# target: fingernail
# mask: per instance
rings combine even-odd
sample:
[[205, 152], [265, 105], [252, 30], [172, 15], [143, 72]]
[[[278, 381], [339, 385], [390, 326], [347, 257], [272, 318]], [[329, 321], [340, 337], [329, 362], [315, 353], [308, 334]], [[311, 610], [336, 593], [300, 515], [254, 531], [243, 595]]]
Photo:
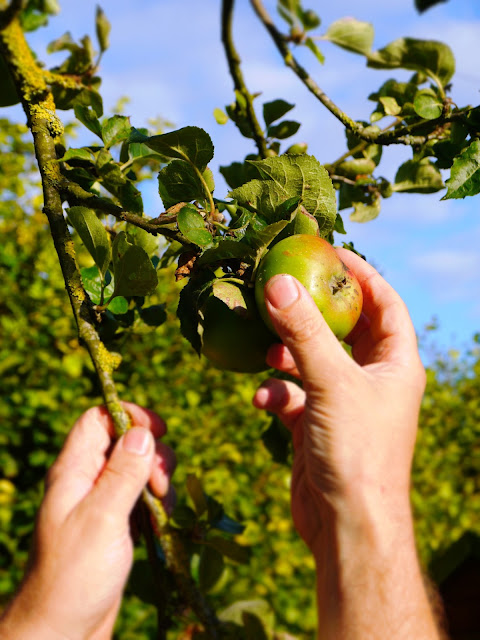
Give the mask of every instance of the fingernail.
[[150, 434], [146, 429], [139, 427], [133, 427], [128, 430], [123, 439], [123, 446], [125, 450], [131, 453], [139, 455], [145, 455], [149, 447], [151, 440]]
[[286, 309], [298, 299], [299, 295], [299, 291], [293, 278], [289, 275], [276, 275], [267, 284], [265, 290], [265, 295], [270, 303], [276, 308], [280, 310]]

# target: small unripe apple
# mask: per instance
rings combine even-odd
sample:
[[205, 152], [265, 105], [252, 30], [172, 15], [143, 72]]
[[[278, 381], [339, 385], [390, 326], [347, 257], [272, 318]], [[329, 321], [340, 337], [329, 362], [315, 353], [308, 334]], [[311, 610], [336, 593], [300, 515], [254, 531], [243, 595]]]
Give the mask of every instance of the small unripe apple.
[[263, 258], [258, 268], [255, 284], [255, 297], [260, 314], [267, 326], [274, 332], [273, 324], [267, 311], [264, 294], [264, 288], [269, 279], [278, 274], [290, 274], [300, 281], [310, 294], [334, 334], [340, 339], [345, 338], [355, 326], [361, 313], [363, 300], [362, 291], [357, 279], [350, 269], [341, 261], [335, 250], [325, 239], [311, 235], [300, 234], [288, 237], [277, 243]]

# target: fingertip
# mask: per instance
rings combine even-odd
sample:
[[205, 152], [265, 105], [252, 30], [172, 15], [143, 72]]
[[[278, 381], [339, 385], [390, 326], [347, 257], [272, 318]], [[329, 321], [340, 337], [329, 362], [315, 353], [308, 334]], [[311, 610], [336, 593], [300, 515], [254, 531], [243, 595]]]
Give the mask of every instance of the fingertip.
[[134, 425], [145, 428], [152, 432], [154, 438], [162, 437], [167, 431], [166, 423], [158, 414], [151, 410], [140, 406], [132, 402], [122, 401], [123, 406], [129, 415]]
[[259, 409], [264, 409], [268, 406], [269, 396], [269, 391], [266, 386], [262, 385], [262, 386], [258, 388], [254, 396], [253, 401], [254, 406]]
[[163, 497], [167, 494], [170, 484], [170, 480], [175, 470], [177, 462], [175, 452], [163, 442], [157, 442], [156, 445], [155, 458], [150, 479], [150, 485], [154, 493], [159, 497]]

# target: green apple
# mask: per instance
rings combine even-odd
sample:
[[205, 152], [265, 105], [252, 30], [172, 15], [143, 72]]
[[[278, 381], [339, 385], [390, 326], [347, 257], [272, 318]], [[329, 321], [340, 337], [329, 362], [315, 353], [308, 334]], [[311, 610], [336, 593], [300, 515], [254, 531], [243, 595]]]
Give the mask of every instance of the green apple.
[[266, 307], [264, 295], [264, 288], [269, 279], [278, 274], [290, 274], [300, 281], [308, 291], [335, 335], [340, 339], [345, 338], [355, 326], [361, 313], [363, 300], [362, 291], [356, 277], [340, 259], [332, 246], [325, 239], [312, 235], [301, 234], [288, 237], [275, 244], [261, 261], [256, 275], [255, 288], [255, 297], [259, 311], [266, 325], [274, 332], [274, 328]]
[[266, 356], [269, 346], [279, 340], [264, 324], [256, 308], [253, 292], [232, 282], [219, 280], [214, 285], [211, 292], [202, 308], [203, 343], [202, 352], [216, 367], [224, 370], [253, 373], [265, 370], [269, 368], [266, 362]]

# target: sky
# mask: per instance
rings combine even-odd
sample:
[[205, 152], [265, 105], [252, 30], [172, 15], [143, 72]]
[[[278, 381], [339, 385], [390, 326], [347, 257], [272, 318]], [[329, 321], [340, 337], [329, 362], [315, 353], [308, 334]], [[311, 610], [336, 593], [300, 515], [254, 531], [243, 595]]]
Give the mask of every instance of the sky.
[[[217, 168], [255, 151], [251, 142], [241, 137], [231, 122], [221, 127], [213, 119], [213, 110], [233, 102], [232, 85], [220, 40], [220, 0], [137, 0], [132, 2], [105, 0], [100, 4], [112, 24], [111, 45], [101, 62], [102, 90], [106, 113], [111, 113], [120, 96], [131, 97], [125, 111], [134, 126], [145, 126], [149, 118], [160, 116], [173, 124], [174, 129], [193, 124], [209, 131], [215, 146], [215, 157], [210, 165], [216, 178], [216, 197], [224, 197], [228, 190]], [[477, 277], [480, 270], [480, 197], [441, 201], [442, 192], [430, 195], [398, 194], [383, 202], [380, 217], [365, 224], [353, 223], [344, 215], [347, 236], [337, 238], [353, 242], [405, 299], [418, 333], [436, 317], [439, 327], [434, 338], [442, 348], [465, 348], [480, 328], [480, 288]], [[414, 10], [414, 0], [339, 0], [329, 3], [311, 0], [303, 6], [317, 11], [323, 22], [315, 34], [321, 35], [334, 20], [347, 16], [371, 22], [375, 28], [374, 48], [381, 48], [394, 39], [405, 36], [439, 40], [448, 43], [456, 56], [457, 71], [453, 79], [452, 97], [459, 106], [480, 103], [480, 68], [477, 61], [480, 44], [480, 3], [476, 0], [449, 0], [420, 15]], [[282, 97], [297, 106], [289, 115], [303, 124], [291, 141], [308, 142], [309, 152], [325, 163], [333, 161], [346, 150], [343, 126], [310, 94], [289, 69], [285, 68], [276, 48], [254, 14], [247, 0], [236, 0], [234, 35], [247, 85], [252, 93], [261, 92], [256, 104]], [[368, 119], [374, 104], [366, 98], [388, 78], [406, 79], [411, 73], [367, 69], [364, 58], [345, 51], [326, 41], [318, 42], [327, 60], [323, 66], [304, 48], [296, 50], [298, 57], [325, 92], [353, 119]], [[50, 66], [63, 55], [46, 56], [46, 44], [69, 30], [77, 40], [88, 32], [94, 38], [95, 0], [63, 0], [61, 13], [46, 26], [29, 36], [30, 44]], [[411, 157], [411, 150], [395, 145], [385, 149], [379, 173], [392, 180], [399, 164]], [[149, 216], [156, 216], [163, 209], [153, 184], [146, 195]], [[276, 16], [274, 0], [264, 1], [272, 16]], [[17, 109], [9, 112], [22, 120]]]

